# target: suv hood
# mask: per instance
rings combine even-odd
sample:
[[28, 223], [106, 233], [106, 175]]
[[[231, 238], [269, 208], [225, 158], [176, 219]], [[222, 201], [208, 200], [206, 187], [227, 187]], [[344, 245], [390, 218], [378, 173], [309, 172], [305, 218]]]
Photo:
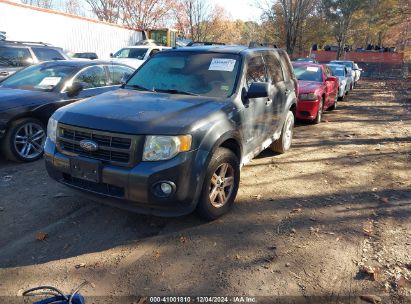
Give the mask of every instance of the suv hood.
[[39, 104], [49, 100], [52, 95], [55, 95], [49, 92], [35, 91], [16, 89], [0, 87], [0, 112], [15, 108], [33, 105]]
[[318, 89], [322, 88], [323, 84], [319, 82], [311, 81], [307, 81], [299, 80], [298, 83], [299, 90], [299, 94], [304, 93], [309, 93], [314, 92]]
[[106, 131], [133, 134], [163, 134], [167, 135], [178, 134], [189, 131], [190, 126], [212, 113], [222, 109], [229, 102], [222, 102], [218, 99], [201, 96], [193, 96], [174, 94], [144, 92], [124, 89], [120, 89], [77, 102], [61, 108], [53, 115], [59, 122], [70, 125]]

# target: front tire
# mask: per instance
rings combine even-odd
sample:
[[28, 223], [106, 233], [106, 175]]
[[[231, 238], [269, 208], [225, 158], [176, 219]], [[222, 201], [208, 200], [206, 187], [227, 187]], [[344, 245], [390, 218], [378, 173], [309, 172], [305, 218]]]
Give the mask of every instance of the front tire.
[[275, 152], [282, 154], [288, 151], [291, 147], [291, 146], [293, 135], [294, 122], [295, 122], [294, 114], [290, 111], [288, 111], [282, 130], [282, 132], [280, 138], [275, 141], [271, 144], [270, 149]]
[[197, 213], [203, 218], [210, 221], [218, 218], [230, 210], [233, 204], [239, 187], [240, 175], [240, 164], [236, 155], [229, 149], [220, 147], [215, 151], [207, 168], [206, 175], [204, 181], [200, 198], [197, 207]]
[[3, 142], [2, 150], [6, 158], [13, 161], [22, 162], [29, 162], [37, 160], [43, 156], [44, 150], [43, 148], [46, 136], [46, 129], [42, 122], [33, 118], [22, 118], [11, 123]]
[[314, 120], [314, 124], [319, 124], [321, 122], [322, 118], [323, 108], [324, 102], [324, 98], [322, 98], [320, 102], [319, 107], [318, 109], [316, 118]]

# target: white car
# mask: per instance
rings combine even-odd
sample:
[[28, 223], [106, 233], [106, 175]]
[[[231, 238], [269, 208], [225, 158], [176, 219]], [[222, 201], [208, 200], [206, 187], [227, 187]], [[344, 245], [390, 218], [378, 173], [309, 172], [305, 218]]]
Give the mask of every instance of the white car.
[[156, 46], [138, 45], [140, 46], [130, 46], [123, 48], [119, 50], [113, 54], [110, 54], [112, 61], [119, 62], [127, 65], [136, 69], [140, 67], [146, 60], [158, 52], [168, 49], [172, 49], [170, 47]]

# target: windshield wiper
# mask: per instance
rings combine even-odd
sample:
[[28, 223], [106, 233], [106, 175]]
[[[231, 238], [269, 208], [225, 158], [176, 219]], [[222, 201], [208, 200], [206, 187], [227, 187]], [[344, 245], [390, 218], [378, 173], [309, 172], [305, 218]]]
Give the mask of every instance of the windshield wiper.
[[154, 92], [154, 90], [151, 90], [142, 86], [138, 85], [134, 85], [136, 84], [132, 85], [126, 85], [125, 88], [129, 88], [136, 89], [141, 91], [145, 91]]
[[194, 93], [180, 90], [174, 89], [154, 89], [155, 92], [166, 93], [175, 94], [179, 94], [195, 96], [199, 96], [199, 95]]

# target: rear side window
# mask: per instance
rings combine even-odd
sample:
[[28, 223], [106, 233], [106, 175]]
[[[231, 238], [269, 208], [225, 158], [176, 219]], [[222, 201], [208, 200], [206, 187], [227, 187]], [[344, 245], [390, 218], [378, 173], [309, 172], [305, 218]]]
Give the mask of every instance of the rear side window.
[[46, 61], [59, 60], [63, 60], [65, 59], [57, 50], [44, 48], [39, 48], [33, 47], [32, 49], [39, 61]]
[[4, 47], [0, 47], [0, 66], [11, 67], [21, 67], [28, 66], [32, 64], [32, 58], [30, 53], [28, 49], [26, 48]]
[[78, 74], [79, 75], [75, 78], [74, 82], [78, 82], [82, 84], [83, 85], [85, 89], [92, 88], [94, 88], [106, 86], [107, 82], [106, 75], [104, 68], [101, 66], [93, 66], [88, 68], [87, 68]]
[[269, 78], [270, 79], [272, 84], [276, 84], [276, 83], [284, 81], [283, 71], [282, 70], [280, 62], [275, 55], [271, 54], [269, 55], [265, 55], [264, 58], [266, 65]]
[[258, 57], [254, 57], [249, 60], [248, 65], [246, 77], [247, 87], [251, 87], [250, 86], [252, 82], [266, 82], [268, 81], [263, 60], [261, 56], [256, 56]]
[[131, 76], [132, 72], [133, 74], [133, 69], [121, 66], [117, 66], [113, 65], [108, 67], [110, 78], [110, 84], [113, 85], [120, 85], [121, 83], [121, 81], [125, 75]]

